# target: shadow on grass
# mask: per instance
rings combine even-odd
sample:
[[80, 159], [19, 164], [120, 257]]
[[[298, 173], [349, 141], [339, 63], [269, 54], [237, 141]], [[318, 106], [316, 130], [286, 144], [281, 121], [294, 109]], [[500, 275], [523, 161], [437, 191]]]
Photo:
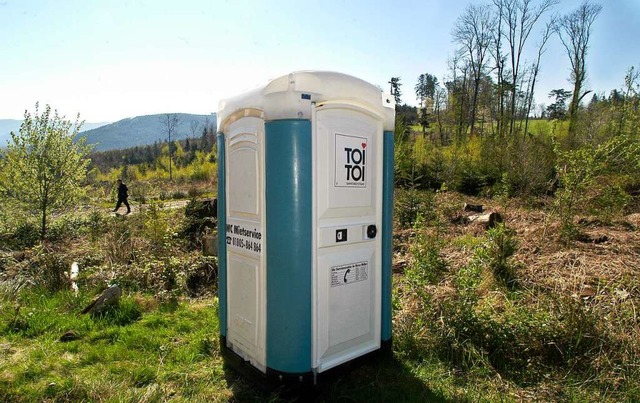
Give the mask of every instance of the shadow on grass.
[[235, 400], [241, 402], [270, 401], [295, 402], [338, 402], [342, 401], [363, 402], [451, 402], [441, 395], [427, 388], [425, 383], [413, 375], [409, 369], [400, 361], [394, 357], [385, 356], [381, 355], [353, 361], [319, 375], [317, 384], [304, 386], [296, 385], [274, 385], [252, 378], [247, 378], [240, 375], [234, 370], [225, 366], [225, 376], [228, 386], [233, 392]]

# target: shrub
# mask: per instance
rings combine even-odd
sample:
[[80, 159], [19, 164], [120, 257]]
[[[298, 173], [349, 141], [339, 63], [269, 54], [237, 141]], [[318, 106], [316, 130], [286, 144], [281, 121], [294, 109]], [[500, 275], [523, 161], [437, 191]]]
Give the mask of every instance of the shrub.
[[193, 186], [189, 188], [187, 193], [189, 198], [192, 199], [199, 197], [203, 193], [202, 190], [194, 186]]
[[126, 264], [131, 263], [137, 256], [137, 249], [135, 240], [133, 236], [133, 231], [128, 220], [121, 217], [116, 216], [108, 223], [106, 233], [103, 239], [103, 247], [108, 261], [111, 265]]
[[129, 185], [129, 190], [131, 198], [137, 202], [142, 205], [146, 204], [150, 198], [150, 195], [152, 191], [152, 186], [147, 182], [138, 181]]
[[[589, 144], [575, 150], [563, 151], [556, 141], [555, 149], [558, 156], [556, 169], [557, 177], [560, 187], [556, 193], [555, 204], [557, 213], [561, 222], [561, 237], [567, 242], [574, 239], [578, 233], [573, 220], [579, 210], [588, 210], [591, 204], [588, 195], [592, 193], [594, 189], [606, 189], [611, 183], [602, 184], [603, 180], [608, 175], [621, 175], [628, 174], [635, 175], [640, 167], [640, 146], [633, 138], [623, 135], [612, 138], [601, 144]], [[620, 190], [614, 190], [613, 192], [609, 191], [609, 201], [613, 200], [614, 208], [618, 210], [629, 200], [621, 195]]]
[[101, 213], [98, 209], [93, 209], [90, 213], [87, 220], [88, 229], [91, 241], [95, 242], [105, 233], [107, 221], [105, 215]]
[[113, 266], [114, 276], [113, 281], [123, 287], [133, 291], [147, 291], [153, 293], [162, 301], [169, 301], [176, 300], [178, 296], [185, 294], [192, 296], [207, 294], [215, 289], [217, 274], [217, 258], [200, 256], [174, 256], [166, 258], [157, 258], [142, 255], [139, 260], [128, 266]]
[[432, 220], [436, 218], [435, 209], [435, 195], [433, 191], [420, 191], [413, 188], [411, 189], [396, 189], [395, 195], [394, 212], [396, 219], [402, 228], [407, 228], [412, 226], [421, 215], [423, 221]]
[[187, 205], [185, 209], [184, 218], [180, 232], [181, 238], [187, 239], [191, 247], [197, 247], [201, 246], [201, 238], [204, 233], [215, 228], [216, 222], [215, 217], [214, 219], [216, 205], [212, 202], [194, 199], [193, 197]]
[[40, 230], [38, 226], [33, 223], [28, 221], [24, 221], [15, 228], [12, 233], [3, 234], [0, 240], [6, 247], [14, 249], [23, 249], [32, 247], [38, 243], [40, 236]]
[[607, 180], [595, 184], [592, 190], [593, 195], [588, 201], [590, 213], [601, 218], [606, 223], [610, 223], [616, 217], [620, 216], [624, 211], [627, 205], [632, 201], [632, 197], [625, 191], [615, 178], [607, 178]]
[[143, 227], [142, 234], [144, 238], [149, 244], [151, 248], [151, 251], [157, 255], [164, 253], [169, 246], [169, 242], [171, 238], [171, 224], [169, 220], [169, 212], [163, 209], [163, 204], [150, 203], [146, 208], [142, 210], [140, 215], [143, 221]]
[[515, 265], [509, 262], [510, 257], [515, 253], [517, 244], [514, 232], [506, 227], [503, 222], [495, 227], [487, 231], [487, 241], [483, 249], [481, 249], [487, 260], [487, 265], [492, 271], [496, 279], [501, 283], [510, 287], [515, 286], [516, 279], [515, 270]]
[[59, 291], [69, 286], [69, 279], [67, 274], [70, 269], [71, 262], [67, 260], [61, 252], [48, 246], [37, 246], [33, 251], [35, 256], [29, 262], [29, 271], [30, 277], [35, 280], [35, 284], [51, 292]]
[[405, 272], [405, 276], [414, 289], [419, 292], [424, 291], [425, 287], [430, 284], [436, 284], [442, 274], [446, 270], [447, 266], [442, 256], [443, 240], [436, 235], [430, 233], [424, 229], [424, 219], [419, 214], [414, 226], [414, 234], [410, 240], [410, 251], [413, 258], [411, 263]]
[[180, 190], [174, 190], [171, 195], [173, 199], [184, 199], [188, 196], [187, 195], [184, 191]]
[[73, 214], [65, 215], [52, 222], [52, 223], [48, 231], [47, 238], [50, 241], [63, 241], [71, 239], [75, 239], [83, 235], [86, 231], [87, 223], [84, 218]]

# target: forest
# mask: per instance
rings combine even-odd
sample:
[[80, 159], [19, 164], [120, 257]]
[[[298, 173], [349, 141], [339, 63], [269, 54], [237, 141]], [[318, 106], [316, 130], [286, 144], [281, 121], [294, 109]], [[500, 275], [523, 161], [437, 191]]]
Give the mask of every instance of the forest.
[[[563, 16], [556, 13], [557, 0], [496, 0], [468, 5], [451, 30], [455, 51], [445, 78], [426, 72], [413, 79], [390, 74], [389, 88], [396, 101], [394, 166], [395, 176], [393, 254], [393, 355], [355, 366], [307, 391], [287, 388], [263, 389], [223, 366], [218, 337], [217, 257], [207, 252], [207, 242], [217, 233], [216, 221], [206, 206], [216, 194], [218, 164], [215, 128], [204, 127], [200, 137], [120, 150], [95, 152], [82, 141], [74, 142], [80, 123], [66, 120], [48, 106], [25, 113], [24, 123], [0, 155], [0, 401], [132, 400], [137, 401], [293, 401], [307, 398], [316, 401], [640, 401], [640, 170], [640, 72], [632, 65], [608, 93], [595, 93], [588, 88], [589, 39], [603, 6], [587, 1]], [[544, 59], [549, 41], [561, 42], [571, 66], [567, 87], [551, 90], [548, 105], [535, 104], [540, 69], [553, 69], [553, 61]], [[82, 314], [83, 308], [114, 284], [123, 291], [119, 301], [98, 314]], [[127, 217], [112, 213], [118, 177], [128, 185], [133, 213]]]

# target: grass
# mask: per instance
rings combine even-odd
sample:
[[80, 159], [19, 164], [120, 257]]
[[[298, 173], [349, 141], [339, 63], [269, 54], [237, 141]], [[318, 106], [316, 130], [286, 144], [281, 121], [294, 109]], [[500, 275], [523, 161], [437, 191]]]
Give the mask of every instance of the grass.
[[[93, 219], [74, 220], [60, 227], [61, 238], [71, 233], [74, 238], [44, 251], [36, 249], [0, 254], [0, 401], [296, 401], [469, 401], [640, 401], [640, 342], [637, 312], [640, 223], [636, 213], [603, 227], [590, 221], [580, 229], [594, 236], [607, 235], [609, 242], [559, 244], [559, 225], [539, 204], [534, 210], [513, 201], [508, 207], [489, 199], [470, 200], [502, 212], [507, 227], [491, 232], [459, 220], [466, 197], [448, 192], [428, 193], [418, 191], [405, 195], [421, 206], [394, 235], [394, 356], [353, 365], [346, 371], [327, 375], [310, 394], [291, 389], [265, 390], [224, 367], [220, 354], [214, 280], [215, 261], [189, 249], [173, 235], [184, 219], [183, 211], [146, 209], [123, 220], [95, 215], [95, 235], [85, 227]], [[33, 285], [16, 292], [1, 283], [30, 267], [36, 284], [46, 285], [36, 274], [50, 269], [67, 270], [71, 261], [80, 262], [79, 296], [66, 291], [51, 292]], [[115, 281], [126, 291], [118, 307], [97, 318], [78, 314], [107, 281]], [[72, 330], [78, 339], [61, 343], [60, 336]], [[188, 278], [196, 279], [199, 286], [190, 290]], [[589, 286], [595, 293], [583, 294]]]
[[[50, 294], [45, 291], [34, 290], [21, 292], [15, 301], [5, 296], [1, 303], [0, 338], [0, 401], [79, 401], [83, 400], [140, 401], [174, 400], [179, 401], [286, 401], [300, 396], [291, 391], [265, 391], [246, 381], [224, 367], [219, 351], [218, 338], [217, 305], [215, 300], [184, 301], [175, 306], [158, 305], [152, 297], [138, 294], [125, 296], [118, 307], [97, 318], [77, 313], [90, 299], [88, 295], [73, 296], [69, 291]], [[351, 399], [359, 401], [404, 401], [447, 400], [447, 396], [431, 391], [424, 381], [430, 374], [431, 368], [411, 365], [397, 358], [386, 358], [378, 362], [371, 362], [356, 366], [344, 374], [330, 375], [312, 392], [316, 397], [332, 401]], [[69, 330], [75, 331], [80, 339], [67, 342], [59, 341], [60, 336]]]
[[[20, 294], [18, 311], [9, 300], [2, 301], [2, 319], [0, 326], [0, 400], [101, 400], [105, 398], [120, 400], [151, 400], [169, 397], [187, 400], [195, 396], [203, 400], [225, 400], [233, 395], [225, 380], [225, 373], [218, 353], [216, 307], [213, 301], [200, 301], [193, 303], [181, 303], [171, 309], [151, 303], [152, 298], [136, 295], [124, 297], [118, 308], [96, 318], [78, 313], [88, 301], [88, 296], [82, 295], [76, 298], [66, 291], [51, 295], [43, 291], [31, 291]], [[77, 333], [79, 340], [63, 342], [57, 340], [69, 329]], [[140, 306], [146, 306], [146, 312]]]

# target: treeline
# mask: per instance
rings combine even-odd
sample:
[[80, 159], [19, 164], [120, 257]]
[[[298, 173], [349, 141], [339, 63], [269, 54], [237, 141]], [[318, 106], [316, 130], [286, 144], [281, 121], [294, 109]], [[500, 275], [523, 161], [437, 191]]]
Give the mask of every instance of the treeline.
[[90, 155], [91, 161], [89, 174], [87, 179], [89, 183], [107, 182], [111, 183], [120, 178], [128, 182], [142, 181], [146, 182], [158, 180], [197, 181], [209, 181], [214, 180], [216, 173], [216, 140], [215, 127], [205, 127], [200, 138], [189, 138], [177, 141], [156, 143], [152, 145], [135, 147], [127, 149], [96, 152]]
[[[592, 25], [603, 7], [586, 1], [574, 11], [564, 16], [554, 15], [554, 9], [560, 0], [493, 0], [483, 4], [470, 4], [456, 21], [452, 31], [452, 40], [456, 47], [448, 62], [450, 71], [441, 81], [429, 72], [418, 76], [414, 89], [419, 104], [416, 119], [425, 134], [427, 128], [435, 126], [431, 132], [441, 144], [464, 141], [467, 136], [486, 135], [503, 138], [529, 134], [529, 117], [544, 117], [562, 106], [568, 109], [569, 135], [575, 135], [574, 124], [583, 98], [592, 91], [585, 90], [586, 74], [586, 60]], [[559, 40], [565, 48], [572, 69], [568, 79], [574, 87], [571, 91], [560, 89], [550, 94], [557, 102], [548, 109], [534, 102], [534, 96], [548, 43], [553, 40]], [[396, 101], [400, 101], [402, 80], [394, 76], [390, 82]], [[570, 98], [568, 106], [562, 104]]]
[[[135, 165], [142, 164], [153, 165], [163, 154], [168, 154], [169, 143], [165, 141], [163, 142], [156, 142], [152, 145], [142, 146], [137, 146], [133, 148], [95, 152], [91, 154], [91, 163], [90, 168], [94, 169], [96, 168], [102, 172], [106, 172], [114, 168], [118, 168], [124, 165]], [[208, 154], [212, 152], [216, 143], [216, 136], [214, 128], [204, 128], [201, 138], [189, 138], [177, 141], [171, 143], [171, 154], [174, 155], [180, 154], [180, 163], [187, 164], [193, 162], [196, 158], [197, 152], [202, 152]]]
[[[470, 4], [454, 24], [452, 35], [456, 48], [449, 61], [449, 72], [440, 80], [430, 73], [420, 74], [412, 91], [418, 102], [417, 109], [402, 103], [403, 84], [400, 77], [390, 78], [391, 91], [396, 99], [396, 179], [398, 187], [406, 189], [452, 189], [468, 194], [480, 194], [491, 197], [532, 196], [552, 195], [566, 233], [571, 234], [573, 217], [578, 212], [604, 215], [607, 220], [640, 202], [637, 197], [640, 192], [640, 83], [638, 71], [632, 67], [627, 72], [620, 88], [605, 94], [595, 94], [586, 87], [587, 68], [586, 59], [592, 26], [603, 8], [586, 0], [575, 10], [561, 17], [553, 13], [558, 0], [493, 0], [484, 4]], [[535, 104], [534, 97], [541, 69], [554, 69], [544, 61], [545, 46], [553, 40], [561, 41], [571, 66], [569, 78], [572, 88], [551, 90], [549, 105]], [[399, 200], [404, 200], [401, 188]]]

